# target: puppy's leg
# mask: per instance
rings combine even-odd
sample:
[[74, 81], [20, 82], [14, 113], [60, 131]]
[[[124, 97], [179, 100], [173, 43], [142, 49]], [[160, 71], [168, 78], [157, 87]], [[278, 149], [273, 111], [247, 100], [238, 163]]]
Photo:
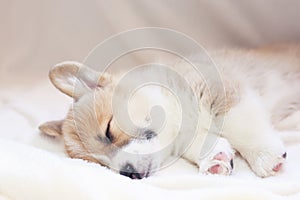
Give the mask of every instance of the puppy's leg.
[[234, 153], [235, 153], [228, 141], [224, 138], [219, 137], [215, 145], [209, 153], [208, 153], [202, 158], [196, 163], [198, 164], [200, 173], [207, 174], [215, 174], [230, 175], [232, 172], [234, 166], [233, 161], [234, 157]]
[[286, 157], [286, 153], [282, 142], [272, 127], [269, 117], [260, 100], [259, 96], [254, 93], [255, 92], [248, 91], [248, 93], [242, 96], [241, 101], [230, 110], [225, 116], [225, 123], [223, 135], [232, 145], [248, 162], [253, 171], [259, 176], [264, 177], [274, 175], [281, 170], [284, 161]]

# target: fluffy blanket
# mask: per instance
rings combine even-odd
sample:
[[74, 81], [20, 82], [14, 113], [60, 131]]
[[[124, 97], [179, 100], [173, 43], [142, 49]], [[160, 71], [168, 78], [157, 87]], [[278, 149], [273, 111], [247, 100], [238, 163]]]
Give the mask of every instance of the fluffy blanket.
[[168, 198], [173, 200], [180, 199], [241, 199], [245, 200], [256, 199], [296, 199], [300, 200], [300, 132], [287, 132], [280, 135], [287, 145], [288, 159], [283, 171], [279, 176], [261, 179], [255, 176], [244, 161], [238, 157], [235, 161], [235, 169], [233, 174], [229, 177], [214, 175], [199, 175], [196, 167], [180, 159], [172, 165], [160, 171], [153, 176], [142, 180], [133, 180], [115, 173], [99, 165], [75, 159], [70, 159], [65, 155], [62, 142], [58, 139], [51, 138], [39, 133], [37, 128], [40, 123], [49, 120], [63, 118], [71, 100], [58, 92], [46, 81], [32, 86], [29, 90], [9, 88], [0, 90], [0, 200], [9, 200], [72, 199], [76, 200], [111, 199], [163, 199]]

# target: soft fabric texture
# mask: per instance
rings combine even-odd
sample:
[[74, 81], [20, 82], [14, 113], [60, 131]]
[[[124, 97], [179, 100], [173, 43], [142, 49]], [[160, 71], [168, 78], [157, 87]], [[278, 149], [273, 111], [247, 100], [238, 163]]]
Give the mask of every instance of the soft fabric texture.
[[59, 93], [47, 80], [34, 86], [29, 90], [2, 91], [0, 113], [0, 155], [1, 159], [0, 168], [0, 199], [20, 199], [24, 200], [47, 199], [159, 199], [165, 197], [176, 199], [292, 199], [300, 199], [300, 174], [298, 170], [300, 165], [299, 155], [300, 143], [300, 132], [290, 132], [282, 133], [281, 136], [287, 145], [288, 159], [283, 171], [275, 177], [266, 178], [264, 179], [256, 177], [245, 162], [238, 158], [235, 161], [235, 170], [231, 176], [205, 175], [199, 174], [196, 167], [185, 161], [180, 159], [170, 166], [158, 172], [153, 176], [142, 180], [133, 180], [115, 173], [99, 165], [81, 160], [68, 158], [64, 152], [63, 145], [60, 140], [43, 135], [37, 129], [38, 125], [47, 120], [63, 118], [71, 102], [69, 98]]

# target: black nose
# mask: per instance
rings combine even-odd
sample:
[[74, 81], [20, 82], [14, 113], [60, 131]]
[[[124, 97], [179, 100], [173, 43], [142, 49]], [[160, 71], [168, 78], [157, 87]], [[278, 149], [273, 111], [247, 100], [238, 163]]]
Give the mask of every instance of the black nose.
[[144, 131], [144, 136], [145, 136], [147, 140], [149, 140], [158, 135], [153, 131], [149, 129], [148, 129]]
[[127, 164], [120, 170], [120, 174], [128, 177], [132, 179], [140, 179], [144, 178], [144, 174], [140, 173], [137, 172], [131, 164]]

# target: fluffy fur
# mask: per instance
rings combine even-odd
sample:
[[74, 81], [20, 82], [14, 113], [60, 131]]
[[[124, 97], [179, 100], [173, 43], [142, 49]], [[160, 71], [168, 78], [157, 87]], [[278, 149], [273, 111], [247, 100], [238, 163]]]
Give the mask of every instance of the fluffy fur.
[[[278, 174], [287, 155], [282, 142], [278, 136], [278, 131], [287, 129], [294, 130], [299, 130], [300, 108], [300, 51], [299, 47], [281, 46], [250, 50], [228, 50], [213, 52], [211, 56], [217, 65], [218, 74], [222, 80], [221, 85], [217, 75], [210, 72], [211, 63], [197, 55], [192, 58], [202, 70], [203, 77], [198, 77], [194, 68], [184, 61], [179, 61], [172, 66], [172, 70], [157, 66], [143, 67], [137, 70], [140, 75], [121, 83], [122, 76], [115, 74], [101, 74], [77, 62], [63, 62], [53, 67], [50, 72], [51, 82], [61, 91], [75, 99], [65, 120], [48, 122], [40, 126], [41, 131], [52, 136], [63, 136], [66, 150], [70, 157], [79, 158], [104, 165], [121, 174], [134, 178], [142, 178], [150, 175], [164, 165], [171, 155], [180, 156], [198, 165], [201, 173], [223, 174], [228, 175], [232, 172], [235, 151], [239, 152], [258, 176], [265, 177]], [[154, 74], [158, 82], [162, 82], [172, 89], [173, 93], [167, 88], [154, 84], [147, 85], [136, 91], [128, 99], [128, 93], [138, 81], [152, 79]], [[152, 110], [157, 104], [164, 112]], [[185, 79], [179, 80], [173, 73], [174, 71]], [[190, 105], [195, 105], [194, 98], [197, 99], [197, 107]], [[182, 123], [183, 118], [189, 120]], [[161, 120], [163, 124], [156, 126]], [[127, 112], [121, 112], [126, 108]]]

